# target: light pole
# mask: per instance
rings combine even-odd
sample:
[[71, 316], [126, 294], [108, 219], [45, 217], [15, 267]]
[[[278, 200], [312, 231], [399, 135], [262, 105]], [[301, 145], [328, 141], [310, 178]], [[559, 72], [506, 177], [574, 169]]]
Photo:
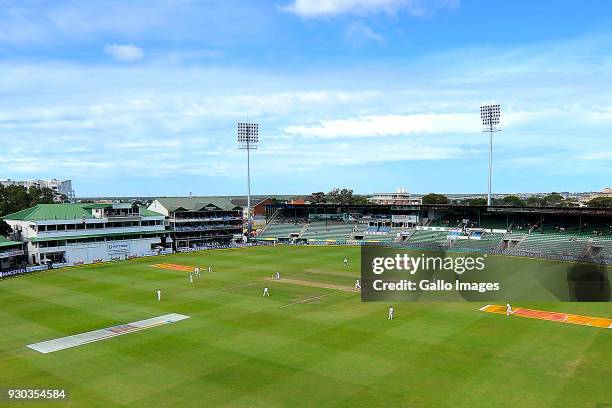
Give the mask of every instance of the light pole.
[[492, 138], [493, 132], [502, 131], [499, 127], [500, 117], [500, 104], [494, 104], [490, 105], [481, 106], [480, 110], [483, 128], [483, 132], [488, 132], [490, 136], [489, 151], [489, 162], [488, 185], [487, 205], [491, 207], [492, 183], [492, 154], [493, 140]]
[[256, 123], [237, 122], [237, 138], [239, 146], [239, 149], [245, 149], [247, 152], [247, 185], [248, 189], [247, 200], [247, 241], [250, 241], [252, 221], [251, 216], [250, 169], [250, 149], [257, 149], [258, 139], [258, 129], [259, 125]]

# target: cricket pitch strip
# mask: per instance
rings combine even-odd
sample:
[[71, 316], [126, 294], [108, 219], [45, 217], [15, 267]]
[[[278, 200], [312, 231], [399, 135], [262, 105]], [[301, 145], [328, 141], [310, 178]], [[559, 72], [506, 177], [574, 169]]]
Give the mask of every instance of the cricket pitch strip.
[[[559, 312], [544, 311], [521, 308], [513, 308], [514, 312], [513, 316], [552, 321], [561, 323], [581, 325], [602, 328], [612, 328], [612, 319], [608, 318], [587, 316], [563, 313]], [[497, 305], [485, 305], [478, 310], [490, 313], [505, 315], [506, 313], [506, 307]]]
[[273, 282], [281, 283], [285, 283], [297, 285], [314, 287], [352, 292], [357, 292], [353, 287], [331, 284], [324, 283], [312, 281], [303, 280], [287, 278], [283, 278], [279, 280], [276, 280], [269, 277], [264, 279]]

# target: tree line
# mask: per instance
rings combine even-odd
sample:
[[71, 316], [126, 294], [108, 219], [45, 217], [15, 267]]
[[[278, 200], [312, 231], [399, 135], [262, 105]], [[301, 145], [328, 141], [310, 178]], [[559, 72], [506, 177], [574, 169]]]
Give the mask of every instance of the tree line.
[[[502, 198], [492, 198], [492, 205], [511, 206], [551, 207], [576, 207], [580, 204], [574, 200], [569, 198], [565, 198], [559, 194], [555, 192], [542, 196], [531, 196], [525, 199], [515, 195], [509, 195]], [[423, 197], [423, 204], [455, 204], [472, 206], [487, 205], [487, 200], [484, 198], [473, 198], [461, 200], [451, 200], [443, 194], [430, 193]], [[585, 203], [589, 207], [597, 207], [612, 208], [612, 197], [596, 197]]]
[[[0, 217], [34, 206], [38, 204], [53, 203], [56, 193], [51, 189], [45, 187], [41, 188], [33, 186], [27, 189], [23, 186], [11, 185], [5, 187], [0, 184]], [[8, 224], [4, 221], [0, 219], [0, 235], [5, 236], [9, 235], [12, 231]]]
[[360, 205], [369, 204], [366, 196], [354, 194], [352, 189], [342, 188], [335, 188], [327, 193], [319, 192], [312, 193], [309, 197], [310, 204], [329, 204], [352, 205]]
[[[553, 192], [543, 196], [531, 196], [525, 199], [515, 195], [508, 195], [502, 198], [493, 198], [492, 204], [499, 206], [520, 206], [543, 207], [575, 207], [579, 206], [578, 202], [569, 198], [565, 198], [559, 193]], [[367, 196], [354, 194], [353, 189], [343, 188], [335, 188], [328, 192], [314, 192], [308, 198], [311, 204], [361, 205], [369, 204]], [[488, 204], [486, 198], [472, 198], [460, 200], [452, 200], [442, 194], [430, 193], [422, 197], [423, 204], [452, 204], [474, 206], [483, 206]], [[592, 199], [585, 204], [589, 207], [608, 208], [612, 208], [612, 197], [598, 197]]]

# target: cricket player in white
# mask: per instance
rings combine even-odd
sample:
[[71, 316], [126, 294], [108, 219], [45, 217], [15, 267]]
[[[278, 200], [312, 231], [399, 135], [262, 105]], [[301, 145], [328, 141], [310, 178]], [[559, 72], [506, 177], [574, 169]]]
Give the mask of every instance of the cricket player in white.
[[280, 272], [277, 271], [275, 274], [275, 278], [276, 280], [280, 280]]
[[196, 266], [194, 269], [194, 272], [195, 276], [200, 276], [200, 268]]
[[389, 309], [388, 314], [388, 318], [389, 320], [393, 320], [394, 316], [394, 308], [391, 306]]
[[510, 304], [507, 301], [506, 304], [506, 315], [509, 316], [512, 314], [516, 313], [515, 312], [512, 308]]
[[157, 300], [160, 301], [161, 301], [161, 289], [158, 289], [156, 292], [157, 296]]
[[263, 296], [266, 297], [266, 296], [268, 297], [270, 296], [268, 287], [265, 287], [263, 292]]
[[348, 265], [348, 260], [349, 259], [345, 258], [344, 259], [343, 263], [344, 261], [344, 266], [347, 267]]
[[358, 278], [355, 282], [355, 290], [361, 289], [360, 281]]
[[191, 273], [189, 273], [189, 279], [190, 283], [193, 283], [193, 274]]
[[211, 273], [212, 271], [212, 267], [210, 264], [208, 267], [208, 272]]

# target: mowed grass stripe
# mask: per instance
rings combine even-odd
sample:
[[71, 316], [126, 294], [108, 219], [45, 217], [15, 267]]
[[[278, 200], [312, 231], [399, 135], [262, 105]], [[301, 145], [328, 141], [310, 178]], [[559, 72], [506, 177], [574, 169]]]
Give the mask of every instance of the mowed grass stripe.
[[[610, 337], [569, 330], [570, 325], [542, 328], [544, 322], [528, 319], [505, 319], [477, 311], [473, 303], [396, 303], [396, 320], [386, 320], [387, 303], [360, 303], [358, 294], [320, 288], [263, 281], [278, 270], [283, 277], [293, 274], [303, 280], [352, 286], [359, 269], [359, 248], [279, 246], [182, 254], [88, 266], [25, 276], [0, 282], [0, 318], [6, 317], [8, 324], [0, 327], [0, 365], [18, 385], [51, 385], [68, 388], [71, 393], [67, 406], [199, 407], [204, 406], [416, 406], [420, 407], [561, 406], [595, 406], [610, 400]], [[124, 322], [173, 312], [192, 316], [180, 327], [162, 327], [47, 355], [30, 352], [23, 346], [44, 333], [59, 332], [65, 335]], [[610, 316], [610, 304], [555, 304], [556, 310], [579, 314]], [[203, 276], [190, 285], [185, 272], [150, 268], [151, 262], [201, 266]], [[536, 269], [546, 264], [521, 261], [506, 266], [509, 270], [524, 267]], [[332, 292], [318, 301], [281, 308], [285, 304]], [[154, 290], [162, 288], [163, 302], [156, 302]], [[272, 297], [262, 298], [263, 286], [270, 286]], [[548, 310], [551, 304], [519, 305]], [[341, 260], [346, 256], [352, 262], [346, 269]], [[211, 263], [216, 271], [208, 275], [205, 268]], [[319, 275], [308, 270], [326, 271]], [[238, 286], [226, 292], [221, 288]]]

